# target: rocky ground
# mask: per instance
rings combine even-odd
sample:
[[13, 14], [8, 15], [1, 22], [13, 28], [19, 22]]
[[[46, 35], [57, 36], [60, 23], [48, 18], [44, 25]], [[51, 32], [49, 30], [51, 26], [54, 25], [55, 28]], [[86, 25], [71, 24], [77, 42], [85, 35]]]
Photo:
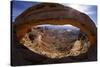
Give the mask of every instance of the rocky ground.
[[95, 48], [97, 48], [96, 44], [90, 47], [88, 52], [81, 54], [77, 56], [71, 56], [60, 58], [54, 58], [54, 59], [46, 57], [40, 54], [38, 54], [30, 50], [26, 47], [20, 43], [19, 42], [17, 39], [16, 34], [15, 30], [14, 32], [13, 30], [12, 41], [11, 49], [12, 47], [11, 52], [11, 65], [29, 65], [33, 64], [31, 65], [35, 64], [33, 65], [42, 64], [47, 64], [58, 63], [62, 63], [77, 62], [92, 61], [96, 61], [97, 59], [97, 49]]

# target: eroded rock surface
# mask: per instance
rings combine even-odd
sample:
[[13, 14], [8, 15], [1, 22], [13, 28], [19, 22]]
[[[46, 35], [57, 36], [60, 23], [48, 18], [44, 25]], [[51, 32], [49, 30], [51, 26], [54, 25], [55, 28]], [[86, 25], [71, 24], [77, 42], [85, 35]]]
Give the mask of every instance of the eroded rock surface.
[[48, 25], [44, 26], [40, 25], [39, 27], [38, 25], [32, 28], [31, 29], [26, 35], [22, 38], [21, 43], [29, 49], [36, 53], [43, 55], [50, 58], [60, 58], [70, 56], [77, 56], [83, 53], [87, 52], [89, 46], [89, 42], [87, 36], [80, 32], [80, 29], [76, 27], [69, 25], [71, 26], [67, 25], [66, 26], [60, 25]]

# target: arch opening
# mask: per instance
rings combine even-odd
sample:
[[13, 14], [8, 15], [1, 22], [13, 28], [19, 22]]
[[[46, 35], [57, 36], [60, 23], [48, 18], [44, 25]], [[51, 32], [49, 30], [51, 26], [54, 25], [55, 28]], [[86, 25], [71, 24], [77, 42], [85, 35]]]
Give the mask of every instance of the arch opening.
[[90, 41], [89, 41], [86, 33], [85, 32], [81, 32], [79, 27], [74, 26], [70, 24], [61, 25], [47, 24], [42, 24], [40, 25], [32, 26], [30, 31], [27, 32], [23, 38], [22, 38], [20, 42], [29, 49], [36, 53], [43, 55], [50, 58], [60, 58], [70, 56], [77, 56], [79, 55], [87, 52], [90, 44]]

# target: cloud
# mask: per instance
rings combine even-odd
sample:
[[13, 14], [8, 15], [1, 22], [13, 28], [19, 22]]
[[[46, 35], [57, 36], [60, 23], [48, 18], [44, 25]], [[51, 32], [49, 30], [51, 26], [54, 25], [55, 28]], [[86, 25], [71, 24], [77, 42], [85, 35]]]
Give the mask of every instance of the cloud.
[[86, 5], [74, 4], [67, 4], [65, 3], [62, 5], [67, 6], [68, 6], [75, 9], [88, 15], [95, 23], [96, 25], [97, 23], [97, 6], [93, 5]]
[[91, 6], [82, 5], [74, 4], [63, 4], [64, 6], [68, 6], [73, 8], [81, 12], [88, 14], [93, 14], [94, 12], [89, 10], [91, 9]]

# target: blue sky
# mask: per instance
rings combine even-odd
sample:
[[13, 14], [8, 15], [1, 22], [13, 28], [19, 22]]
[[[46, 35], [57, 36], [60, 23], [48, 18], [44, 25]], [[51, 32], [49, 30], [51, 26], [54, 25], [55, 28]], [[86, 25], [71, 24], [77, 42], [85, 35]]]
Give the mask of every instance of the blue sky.
[[[84, 13], [88, 15], [95, 23], [97, 26], [97, 6], [95, 5], [84, 5], [76, 4], [72, 4], [62, 3], [63, 5], [71, 7]], [[33, 2], [29, 1], [19, 1], [13, 0], [12, 7], [12, 20], [14, 21], [17, 16], [19, 15], [28, 8], [34, 5], [39, 4], [39, 2], [35, 2], [31, 1]]]

